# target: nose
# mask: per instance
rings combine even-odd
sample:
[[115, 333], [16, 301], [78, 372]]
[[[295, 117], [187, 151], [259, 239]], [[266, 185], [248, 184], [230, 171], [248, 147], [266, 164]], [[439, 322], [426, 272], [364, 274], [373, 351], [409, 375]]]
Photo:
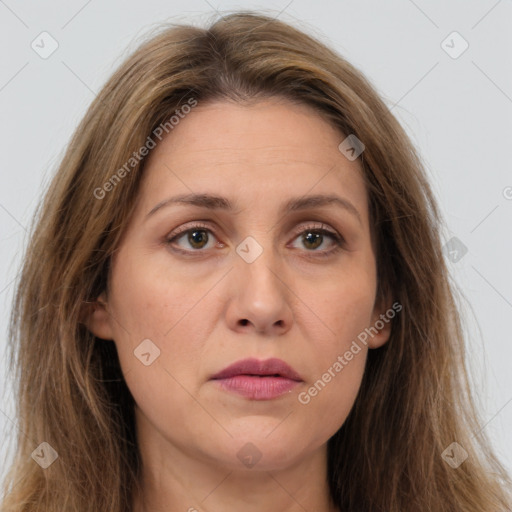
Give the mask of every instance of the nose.
[[227, 321], [230, 328], [235, 331], [242, 333], [257, 333], [269, 336], [275, 336], [285, 334], [291, 327], [293, 319], [290, 301], [295, 296], [290, 287], [291, 283], [286, 282], [285, 273], [270, 249], [265, 249], [261, 255], [254, 261], [249, 263], [238, 257], [234, 268], [230, 274], [230, 287], [232, 291], [227, 311]]

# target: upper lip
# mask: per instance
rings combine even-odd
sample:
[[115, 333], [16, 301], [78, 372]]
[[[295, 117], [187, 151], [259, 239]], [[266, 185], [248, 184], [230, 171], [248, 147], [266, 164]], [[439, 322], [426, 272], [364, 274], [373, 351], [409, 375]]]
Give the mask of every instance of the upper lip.
[[248, 358], [236, 362], [230, 365], [211, 377], [211, 379], [222, 379], [240, 375], [273, 376], [278, 376], [297, 381], [302, 381], [301, 376], [292, 368], [286, 363], [280, 359], [276, 358], [272, 358], [264, 360], [260, 360], [253, 358]]

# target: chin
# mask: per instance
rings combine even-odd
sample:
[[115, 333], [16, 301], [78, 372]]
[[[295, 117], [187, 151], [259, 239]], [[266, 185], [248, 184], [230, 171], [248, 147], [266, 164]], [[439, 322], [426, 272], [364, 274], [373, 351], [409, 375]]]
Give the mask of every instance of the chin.
[[[272, 428], [262, 428], [258, 425], [253, 424], [253, 428], [244, 428], [243, 434], [229, 430], [233, 437], [224, 437], [221, 447], [220, 439], [216, 442], [212, 440], [212, 444], [208, 450], [210, 456], [217, 459], [217, 463], [231, 470], [238, 471], [242, 470], [263, 471], [277, 471], [286, 469], [296, 464], [309, 453], [313, 453], [322, 443], [316, 446], [302, 435], [298, 432], [293, 432], [281, 426], [276, 429], [276, 423], [274, 419]], [[210, 449], [213, 445], [217, 449], [213, 454]]]

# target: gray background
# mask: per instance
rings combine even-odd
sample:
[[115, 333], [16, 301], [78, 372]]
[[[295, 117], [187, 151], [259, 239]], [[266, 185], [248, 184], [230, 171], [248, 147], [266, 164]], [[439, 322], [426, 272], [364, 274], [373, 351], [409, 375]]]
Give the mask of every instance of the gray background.
[[[509, 323], [512, 318], [512, 278], [511, 265], [512, 177], [509, 154], [512, 138], [512, 0], [452, 1], [400, 0], [386, 1], [319, 1], [293, 0], [238, 3], [220, 0], [150, 0], [145, 2], [84, 0], [38, 2], [0, 0], [0, 139], [1, 143], [0, 210], [0, 354], [0, 432], [1, 438], [0, 461], [13, 457], [14, 418], [11, 382], [6, 369], [6, 329], [15, 280], [33, 211], [77, 124], [97, 92], [122, 59], [134, 49], [147, 31], [166, 21], [201, 24], [218, 11], [224, 12], [242, 8], [258, 9], [300, 27], [329, 44], [365, 73], [405, 128], [422, 155], [446, 221], [445, 242], [456, 236], [467, 248], [467, 253], [447, 254], [453, 277], [465, 298], [468, 341], [468, 362], [482, 415], [481, 431], [486, 430], [505, 466], [512, 472], [512, 342]], [[41, 47], [41, 33], [46, 30], [58, 43], [58, 49], [45, 60], [30, 47], [33, 41]], [[459, 56], [465, 40], [470, 46]], [[49, 38], [43, 43], [46, 50], [50, 48]], [[463, 37], [448, 36], [455, 30]], [[0, 481], [6, 468], [0, 466]]]

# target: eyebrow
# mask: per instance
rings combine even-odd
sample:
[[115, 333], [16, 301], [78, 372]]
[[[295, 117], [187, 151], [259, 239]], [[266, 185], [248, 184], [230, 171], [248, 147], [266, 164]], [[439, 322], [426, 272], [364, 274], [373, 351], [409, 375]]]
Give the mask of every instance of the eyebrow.
[[[279, 213], [283, 214], [310, 209], [334, 205], [343, 209], [357, 218], [361, 225], [362, 221], [360, 213], [350, 201], [346, 199], [333, 194], [318, 194], [289, 199], [282, 207]], [[195, 194], [191, 193], [172, 197], [164, 200], [155, 205], [147, 215], [146, 218], [151, 216], [163, 208], [179, 204], [184, 205], [189, 205], [214, 210], [234, 211], [233, 205], [228, 198], [216, 195], [208, 194]]]

